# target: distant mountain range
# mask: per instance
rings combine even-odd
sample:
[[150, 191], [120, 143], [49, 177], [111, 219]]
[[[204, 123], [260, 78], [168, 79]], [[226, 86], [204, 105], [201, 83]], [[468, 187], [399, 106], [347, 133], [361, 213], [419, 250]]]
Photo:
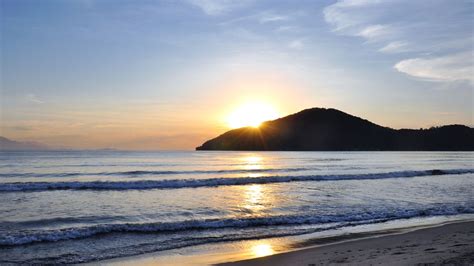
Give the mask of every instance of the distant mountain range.
[[16, 151], [21, 150], [47, 150], [51, 148], [41, 143], [29, 141], [25, 142], [16, 141], [0, 136], [0, 150]]
[[276, 120], [264, 122], [257, 128], [247, 127], [231, 130], [215, 138], [207, 141], [195, 150], [247, 150], [258, 151], [262, 150], [275, 151], [474, 151], [474, 129], [463, 125], [450, 125], [425, 129], [402, 129], [398, 130], [377, 125], [367, 120], [356, 117], [335, 109], [311, 108]]

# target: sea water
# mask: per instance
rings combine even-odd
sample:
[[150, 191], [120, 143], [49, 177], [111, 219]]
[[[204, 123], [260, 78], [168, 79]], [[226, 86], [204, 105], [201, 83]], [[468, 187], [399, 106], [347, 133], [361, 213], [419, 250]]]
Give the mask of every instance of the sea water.
[[0, 263], [80, 263], [216, 243], [311, 234], [349, 227], [381, 224], [390, 225], [393, 221], [437, 217], [448, 217], [452, 220], [457, 217], [474, 214], [474, 153], [466, 152], [193, 152], [57, 151], [41, 152], [0, 152]]

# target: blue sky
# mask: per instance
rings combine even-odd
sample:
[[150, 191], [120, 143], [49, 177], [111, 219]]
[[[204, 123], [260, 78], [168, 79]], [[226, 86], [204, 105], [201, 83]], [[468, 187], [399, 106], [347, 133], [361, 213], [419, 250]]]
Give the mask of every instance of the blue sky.
[[76, 0], [69, 1], [1, 0], [1, 120], [0, 135], [19, 140], [36, 140], [52, 145], [80, 148], [111, 147], [133, 149], [190, 149], [206, 139], [227, 130], [222, 118], [239, 104], [252, 99], [263, 99], [275, 106], [284, 115], [314, 106], [333, 107], [386, 126], [398, 128], [415, 128], [457, 123], [473, 125], [474, 41], [474, 1], [405, 0], [313, 1], [237, 1], [215, 0], [164, 1]]

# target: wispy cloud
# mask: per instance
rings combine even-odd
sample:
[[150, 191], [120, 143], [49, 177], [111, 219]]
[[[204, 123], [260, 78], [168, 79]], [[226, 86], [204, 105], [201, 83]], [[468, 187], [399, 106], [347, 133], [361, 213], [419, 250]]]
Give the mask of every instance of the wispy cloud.
[[227, 25], [234, 24], [241, 22], [257, 22], [261, 24], [272, 23], [279, 23], [287, 21], [295, 20], [298, 16], [302, 15], [302, 12], [286, 12], [288, 13], [280, 12], [276, 12], [272, 10], [266, 10], [257, 12], [247, 15], [233, 18], [219, 24], [223, 25]]
[[376, 41], [388, 36], [392, 35], [393, 29], [388, 25], [383, 25], [377, 24], [379, 25], [370, 25], [362, 29], [357, 35], [365, 38], [370, 41]]
[[452, 55], [428, 58], [416, 58], [403, 60], [397, 63], [394, 68], [401, 72], [414, 77], [435, 81], [469, 81], [474, 85], [474, 65], [472, 62], [472, 58], [474, 57], [474, 53], [472, 51]]
[[302, 49], [304, 46], [303, 40], [301, 39], [296, 39], [298, 40], [294, 40], [290, 42], [288, 46], [290, 47], [288, 48], [297, 49]]
[[24, 126], [18, 125], [20, 126], [6, 126], [2, 128], [13, 131], [32, 131], [33, 129], [33, 127], [29, 126]]
[[[369, 0], [340, 0], [335, 3], [326, 7], [323, 11], [325, 20], [331, 27], [332, 31], [338, 34], [364, 38], [366, 44], [374, 47], [376, 51], [383, 53], [410, 53], [411, 57], [394, 64], [394, 68], [400, 72], [419, 78], [435, 81], [452, 81], [467, 80], [472, 82], [474, 59], [473, 55], [472, 20], [473, 16], [462, 16], [469, 8], [469, 3], [465, 2], [439, 1], [433, 2], [400, 0], [387, 1]], [[443, 12], [432, 12], [442, 10]]]
[[27, 101], [31, 103], [39, 104], [43, 104], [45, 102], [41, 100], [34, 94], [27, 94], [26, 97]]
[[379, 51], [385, 53], [395, 53], [408, 51], [408, 43], [404, 41], [395, 41], [391, 42], [386, 45], [378, 50]]
[[248, 5], [252, 2], [254, 1], [250, 0], [243, 0], [239, 1], [227, 0], [188, 0], [191, 4], [196, 6], [200, 8], [205, 14], [213, 16], [218, 15], [219, 15], [230, 12], [234, 9], [243, 7]]
[[347, 30], [353, 27], [366, 23], [368, 19], [362, 15], [357, 15], [355, 16], [351, 14], [351, 10], [358, 9], [379, 3], [381, 1], [373, 0], [343, 0], [335, 3], [327, 7], [323, 11], [325, 20], [332, 25], [334, 31], [340, 31]]
[[261, 12], [263, 13], [259, 14], [259, 22], [261, 23], [276, 22], [281, 21], [285, 21], [289, 19], [289, 16], [285, 15], [277, 14], [273, 12], [269, 11], [265, 12]]
[[380, 13], [377, 10], [381, 4], [381, 1], [371, 0], [343, 0], [337, 2], [334, 4], [327, 7], [323, 10], [325, 21], [332, 26], [332, 31], [338, 34], [365, 38], [364, 39], [369, 42], [376, 42], [393, 38], [397, 31], [397, 27], [376, 19]]
[[298, 31], [298, 27], [294, 26], [282, 25], [284, 26], [280, 26], [275, 29], [275, 32], [293, 32]]

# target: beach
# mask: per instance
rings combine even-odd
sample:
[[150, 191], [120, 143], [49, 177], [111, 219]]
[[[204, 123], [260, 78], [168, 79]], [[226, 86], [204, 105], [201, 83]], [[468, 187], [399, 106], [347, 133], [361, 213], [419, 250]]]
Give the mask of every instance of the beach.
[[424, 228], [403, 233], [379, 236], [309, 248], [260, 258], [220, 264], [231, 266], [272, 265], [328, 265], [337, 264], [360, 265], [474, 265], [474, 221], [466, 222], [452, 223], [434, 227]]

